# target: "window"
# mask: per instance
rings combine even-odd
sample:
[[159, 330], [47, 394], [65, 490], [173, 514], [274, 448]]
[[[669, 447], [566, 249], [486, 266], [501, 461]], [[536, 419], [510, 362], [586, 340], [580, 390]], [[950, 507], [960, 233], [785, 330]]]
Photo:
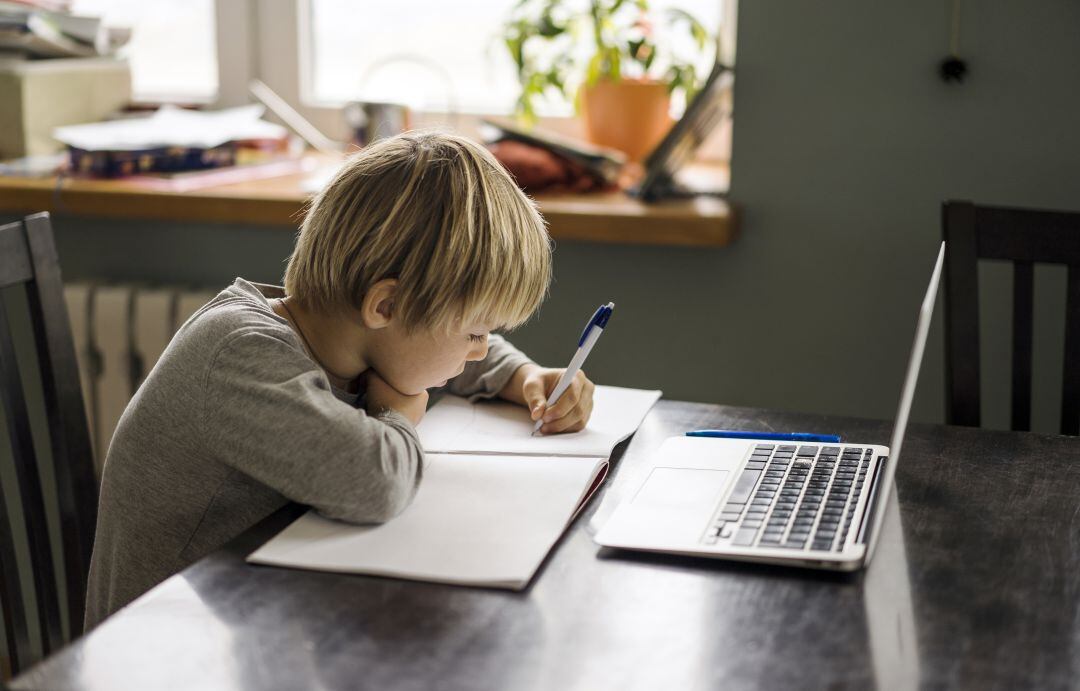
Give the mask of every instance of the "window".
[[129, 59], [131, 65], [134, 97], [141, 101], [210, 102], [216, 99], [219, 87], [216, 43], [215, 0], [186, 0], [182, 3], [171, 0], [73, 0], [72, 13], [103, 17], [106, 26], [124, 26], [132, 28], [131, 41], [121, 50], [120, 55]]
[[[512, 61], [501, 39], [501, 26], [516, 2], [512, 0], [398, 0], [392, 3], [360, 2], [353, 0], [310, 0], [310, 88], [307, 96], [318, 104], [339, 104], [351, 100], [403, 102], [420, 111], [505, 114], [511, 111], [519, 89]], [[651, 0], [655, 16], [674, 5], [688, 11], [714, 32], [721, 26], [721, 0]], [[684, 56], [698, 53], [690, 36], [673, 32], [673, 49]], [[572, 104], [564, 100], [548, 104], [546, 115], [571, 116]], [[707, 75], [712, 55], [701, 55], [699, 73]], [[588, 0], [579, 0], [584, 9]]]

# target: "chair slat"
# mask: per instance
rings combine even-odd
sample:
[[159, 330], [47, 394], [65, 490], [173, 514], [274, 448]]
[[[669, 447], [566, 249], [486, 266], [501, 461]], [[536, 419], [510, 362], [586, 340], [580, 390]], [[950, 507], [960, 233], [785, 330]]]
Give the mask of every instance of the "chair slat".
[[943, 227], [946, 245], [944, 314], [946, 327], [946, 419], [948, 424], [975, 426], [980, 425], [980, 369], [977, 264], [974, 205], [969, 202], [947, 202], [943, 208]]
[[1067, 284], [1065, 353], [1061, 429], [1061, 434], [1074, 435], [1080, 434], [1080, 263], [1069, 266]]
[[61, 532], [61, 543], [65, 567], [65, 586], [72, 637], [81, 632], [85, 605], [86, 589], [96, 521], [98, 486], [93, 467], [87, 420], [81, 394], [78, 366], [63, 290], [58, 257], [46, 213], [26, 218], [26, 231], [34, 267], [35, 280], [27, 291], [31, 313], [39, 316], [34, 322], [35, 340], [39, 355], [47, 419], [60, 423], [50, 425], [50, 437], [53, 454]]
[[1031, 427], [1032, 357], [1034, 287], [1034, 268], [1031, 262], [1017, 262], [1014, 266], [1013, 309], [1012, 397], [1011, 413], [1012, 417], [1011, 425], [1013, 430], [1030, 431]]
[[17, 222], [0, 226], [0, 288], [4, 288], [31, 280], [33, 276], [32, 264], [27, 248], [22, 222]]
[[0, 490], [0, 595], [3, 605], [0, 609], [3, 614], [7, 661], [10, 669], [16, 670], [32, 661], [32, 646], [30, 641], [27, 615], [24, 604], [21, 580], [16, 555], [13, 530], [8, 506], [3, 492]]
[[57, 583], [39, 472], [30, 429], [28, 413], [16, 359], [16, 353], [5, 306], [0, 302], [0, 401], [3, 405], [5, 420], [12, 448], [15, 474], [29, 546], [35, 596], [38, 606], [42, 650], [46, 654], [59, 648], [63, 641], [57, 593]]

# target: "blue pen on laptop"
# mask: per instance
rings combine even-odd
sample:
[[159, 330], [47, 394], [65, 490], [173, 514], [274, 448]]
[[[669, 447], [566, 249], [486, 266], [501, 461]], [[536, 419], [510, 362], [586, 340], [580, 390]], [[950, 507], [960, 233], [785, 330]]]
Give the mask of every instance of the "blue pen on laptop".
[[[545, 410], [550, 409], [559, 399], [571, 383], [606, 326], [615, 306], [613, 301], [599, 307], [586, 325], [580, 337], [577, 350], [552, 393], [548, 397]], [[543, 423], [542, 416], [535, 424], [532, 435], [539, 431]]]
[[685, 436], [739, 439], [751, 439], [773, 441], [783, 441], [821, 443], [840, 443], [841, 439], [840, 435], [830, 435], [796, 432], [785, 433], [703, 429], [685, 432]]

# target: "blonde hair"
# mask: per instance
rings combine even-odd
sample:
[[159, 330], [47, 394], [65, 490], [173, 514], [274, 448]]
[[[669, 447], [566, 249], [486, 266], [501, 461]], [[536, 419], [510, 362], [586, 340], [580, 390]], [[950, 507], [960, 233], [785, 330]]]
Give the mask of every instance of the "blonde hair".
[[381, 279], [398, 279], [393, 311], [409, 331], [418, 327], [449, 329], [460, 323], [483, 323], [494, 328], [512, 328], [526, 321], [543, 300], [551, 279], [550, 239], [538, 210], [488, 150], [464, 137], [432, 133], [411, 133], [379, 141], [353, 156], [310, 205], [285, 272], [285, 291], [306, 308], [335, 313], [345, 307], [359, 308], [368, 290]]

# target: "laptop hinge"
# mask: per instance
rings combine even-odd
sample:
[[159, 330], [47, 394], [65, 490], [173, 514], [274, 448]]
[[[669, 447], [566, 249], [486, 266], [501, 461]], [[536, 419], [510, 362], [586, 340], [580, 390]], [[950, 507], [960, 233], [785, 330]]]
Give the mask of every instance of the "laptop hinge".
[[888, 458], [887, 456], [878, 456], [876, 459], [871, 482], [871, 491], [867, 501], [867, 509], [863, 514], [863, 518], [859, 530], [856, 542], [858, 544], [867, 544], [869, 530], [873, 523], [874, 515], [878, 509], [877, 502], [877, 497], [883, 471]]

